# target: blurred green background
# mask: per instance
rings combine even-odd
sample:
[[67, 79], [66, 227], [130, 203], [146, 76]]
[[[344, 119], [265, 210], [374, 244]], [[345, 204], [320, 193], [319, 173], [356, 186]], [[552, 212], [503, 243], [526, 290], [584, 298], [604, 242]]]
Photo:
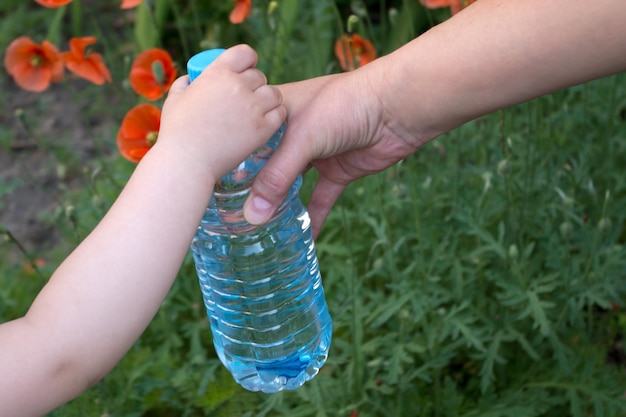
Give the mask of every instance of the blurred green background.
[[[626, 77], [621, 74], [571, 88], [473, 121], [425, 145], [419, 152], [386, 171], [351, 184], [333, 209], [316, 244], [334, 331], [329, 360], [318, 376], [298, 390], [270, 395], [248, 392], [238, 387], [216, 358], [191, 257], [187, 258], [173, 288], [149, 328], [113, 372], [80, 397], [50, 414], [56, 416], [160, 417], [165, 416], [516, 416], [626, 416], [623, 334], [626, 330], [623, 306], [626, 284], [626, 172]], [[125, 79], [134, 55], [146, 47], [163, 47], [171, 53], [183, 74], [186, 57], [203, 49], [246, 42], [258, 50], [261, 67], [275, 84], [341, 71], [333, 54], [333, 41], [344, 32], [346, 19], [353, 14], [360, 18], [355, 31], [373, 41], [379, 55], [387, 54], [450, 16], [447, 9], [427, 10], [416, 1], [280, 1], [270, 14], [268, 1], [254, 1], [252, 15], [239, 26], [228, 22], [232, 1], [146, 1], [137, 9], [122, 12], [117, 1], [75, 1], [61, 10], [46, 9], [33, 2], [5, 0], [0, 5], [0, 45], [3, 49], [18, 36], [52, 40], [64, 50], [70, 37], [95, 35], [115, 83], [97, 87], [77, 79], [69, 79], [41, 94], [20, 92], [3, 70], [0, 79], [5, 94], [0, 95], [0, 237], [0, 321], [22, 316], [57, 265], [99, 221], [135, 167], [116, 154], [115, 137], [121, 118], [138, 100]], [[309, 171], [301, 197], [306, 200], [316, 176]]]

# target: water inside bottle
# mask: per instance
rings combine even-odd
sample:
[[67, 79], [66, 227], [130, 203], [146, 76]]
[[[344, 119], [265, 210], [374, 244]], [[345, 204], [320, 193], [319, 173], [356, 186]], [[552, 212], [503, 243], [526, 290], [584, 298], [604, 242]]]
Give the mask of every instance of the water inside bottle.
[[[252, 391], [274, 392], [298, 387], [315, 376], [326, 360], [332, 333], [332, 324], [325, 300], [311, 233], [309, 215], [296, 197], [292, 198], [278, 217], [266, 225], [249, 229], [242, 233], [225, 233], [219, 210], [207, 214], [192, 245], [207, 312], [210, 318], [215, 347], [219, 357], [239, 384]], [[217, 223], [221, 224], [216, 232]]]

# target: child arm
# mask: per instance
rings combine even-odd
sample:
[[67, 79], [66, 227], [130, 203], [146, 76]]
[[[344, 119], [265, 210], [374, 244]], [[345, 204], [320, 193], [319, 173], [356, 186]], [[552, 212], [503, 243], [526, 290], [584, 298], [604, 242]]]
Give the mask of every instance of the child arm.
[[25, 316], [0, 326], [0, 413], [3, 417], [41, 415], [78, 395], [105, 375], [118, 362], [148, 325], [171, 286], [210, 198], [214, 182], [267, 140], [284, 120], [286, 112], [277, 89], [266, 85], [266, 78], [255, 68], [256, 54], [249, 47], [241, 46], [229, 49], [190, 86], [184, 76], [173, 85], [164, 107], [158, 142], [142, 160], [114, 204], [100, 223], [60, 266], [40, 293]]

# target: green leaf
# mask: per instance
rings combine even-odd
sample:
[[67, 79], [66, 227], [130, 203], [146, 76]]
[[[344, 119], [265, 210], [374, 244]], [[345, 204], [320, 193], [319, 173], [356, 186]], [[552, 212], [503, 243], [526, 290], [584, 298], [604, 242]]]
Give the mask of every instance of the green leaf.
[[527, 291], [526, 293], [528, 301], [528, 306], [520, 315], [521, 318], [531, 314], [535, 322], [535, 327], [540, 329], [540, 333], [545, 336], [550, 335], [551, 327], [546, 315], [545, 309], [553, 307], [555, 303], [551, 302], [541, 301], [535, 291]]
[[494, 374], [494, 366], [496, 362], [501, 364], [506, 362], [502, 357], [498, 355], [502, 334], [501, 332], [497, 332], [491, 342], [479, 374], [481, 377], [481, 390], [483, 394], [487, 392], [495, 379]]

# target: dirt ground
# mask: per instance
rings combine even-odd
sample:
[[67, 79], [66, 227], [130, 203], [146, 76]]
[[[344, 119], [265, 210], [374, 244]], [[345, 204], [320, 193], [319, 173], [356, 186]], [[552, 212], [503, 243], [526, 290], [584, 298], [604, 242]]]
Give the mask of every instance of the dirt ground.
[[[53, 85], [44, 93], [30, 93], [17, 88], [11, 80], [0, 76], [0, 87], [4, 92], [4, 98], [0, 99], [1, 106], [0, 123], [0, 225], [25, 247], [30, 250], [53, 245], [59, 240], [54, 228], [42, 220], [42, 213], [51, 213], [63, 204], [61, 190], [80, 184], [80, 173], [75, 169], [68, 171], [52, 150], [54, 146], [62, 146], [73, 151], [84, 161], [94, 156], [96, 151], [93, 142], [87, 139], [94, 126], [85, 126], [84, 118], [80, 114], [80, 106], [89, 104], [77, 102], [63, 85]], [[16, 187], [7, 193], [1, 191], [11, 184]], [[0, 250], [11, 250], [6, 243], [0, 246]], [[20, 111], [24, 115], [19, 117]]]

